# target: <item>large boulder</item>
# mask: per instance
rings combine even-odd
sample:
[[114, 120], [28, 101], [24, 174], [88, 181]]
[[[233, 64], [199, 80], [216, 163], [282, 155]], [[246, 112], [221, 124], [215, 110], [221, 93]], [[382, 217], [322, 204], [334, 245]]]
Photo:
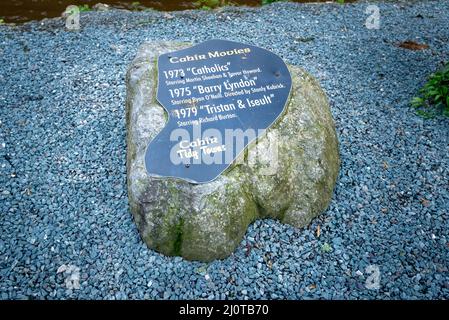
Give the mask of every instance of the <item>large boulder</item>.
[[[337, 137], [327, 98], [315, 79], [301, 68], [289, 66], [293, 83], [289, 101], [285, 111], [273, 126], [220, 176], [212, 182], [204, 184], [192, 184], [179, 179], [150, 177], [145, 170], [144, 158], [147, 145], [164, 126], [168, 117], [156, 99], [157, 77], [157, 57], [161, 54], [185, 48], [192, 44], [175, 42], [143, 43], [128, 71], [126, 80], [127, 88], [127, 178], [130, 209], [142, 238], [150, 248], [168, 255], [178, 255], [188, 259], [206, 261], [228, 257], [232, 253], [243, 237], [249, 224], [259, 218], [273, 218], [296, 227], [303, 227], [329, 206], [340, 165]], [[272, 150], [270, 159], [258, 156], [258, 150]]]

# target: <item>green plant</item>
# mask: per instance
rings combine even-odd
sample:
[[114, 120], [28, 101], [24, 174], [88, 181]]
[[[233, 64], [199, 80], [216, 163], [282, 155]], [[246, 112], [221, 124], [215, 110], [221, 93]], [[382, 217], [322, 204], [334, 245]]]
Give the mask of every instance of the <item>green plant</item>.
[[276, 2], [282, 1], [284, 0], [262, 0], [261, 3], [262, 5], [266, 5]]
[[345, 0], [336, 0], [336, 2], [340, 4], [344, 4], [345, 2]]
[[331, 252], [332, 250], [332, 246], [326, 242], [323, 245], [322, 243], [321, 250], [322, 252], [327, 253]]
[[209, 10], [217, 7], [224, 4], [222, 4], [222, 1], [218, 0], [199, 0], [194, 3], [196, 7], [198, 7], [204, 10]]
[[82, 4], [84, 5], [80, 5], [78, 6], [79, 12], [84, 12], [91, 11], [91, 9], [88, 4]]
[[133, 2], [131, 4], [131, 9], [136, 11], [140, 9], [141, 7], [141, 3], [137, 1]]
[[4, 24], [5, 23], [4, 19], [1, 19], [0, 17], [0, 25]]
[[445, 116], [449, 117], [449, 63], [445, 63], [442, 69], [430, 75], [427, 82], [419, 91], [419, 96], [415, 97], [411, 100], [411, 104], [416, 110], [417, 114], [426, 118], [434, 117], [437, 113], [441, 113]]

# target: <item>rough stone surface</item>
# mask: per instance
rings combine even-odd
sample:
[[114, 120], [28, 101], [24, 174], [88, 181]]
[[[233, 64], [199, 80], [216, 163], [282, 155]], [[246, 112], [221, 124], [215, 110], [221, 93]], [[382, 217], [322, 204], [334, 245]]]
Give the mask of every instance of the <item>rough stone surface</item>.
[[326, 96], [315, 79], [298, 67], [289, 66], [293, 82], [292, 92], [285, 112], [256, 144], [263, 149], [277, 142], [277, 162], [268, 169], [266, 159], [256, 157], [258, 148], [253, 143], [246, 153], [223, 174], [211, 183], [196, 185], [177, 179], [157, 179], [148, 176], [145, 170], [144, 157], [146, 146], [164, 126], [167, 118], [164, 109], [156, 102], [157, 72], [156, 59], [160, 54], [188, 47], [188, 43], [164, 42], [142, 44], [127, 73], [127, 152], [128, 192], [130, 207], [142, 238], [149, 247], [167, 255], [180, 255], [187, 259], [207, 261], [224, 258], [231, 254], [243, 237], [249, 224], [258, 218], [270, 217], [297, 227], [303, 227], [327, 207], [331, 199], [340, 164], [337, 139], [333, 121]]

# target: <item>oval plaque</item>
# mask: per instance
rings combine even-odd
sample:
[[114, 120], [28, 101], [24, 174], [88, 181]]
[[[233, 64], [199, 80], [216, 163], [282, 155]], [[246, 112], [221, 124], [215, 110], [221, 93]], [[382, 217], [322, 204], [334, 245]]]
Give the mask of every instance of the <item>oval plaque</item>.
[[159, 177], [171, 177], [183, 179], [193, 183], [203, 183], [212, 181], [228, 168], [237, 157], [250, 143], [263, 134], [283, 112], [291, 89], [291, 78], [288, 68], [280, 57], [262, 48], [226, 40], [210, 40], [188, 48], [158, 56], [158, 78], [157, 99], [168, 113], [168, 121], [163, 129], [148, 145], [145, 156], [145, 165], [149, 175]]

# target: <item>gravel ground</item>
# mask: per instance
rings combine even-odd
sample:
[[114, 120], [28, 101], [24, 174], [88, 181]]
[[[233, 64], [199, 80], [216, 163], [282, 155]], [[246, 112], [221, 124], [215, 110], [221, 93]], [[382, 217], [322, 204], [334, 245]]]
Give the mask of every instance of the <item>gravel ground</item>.
[[[228, 8], [217, 11], [192, 11], [173, 13], [112, 11], [82, 13], [80, 32], [66, 32], [61, 18], [17, 26], [0, 26], [0, 143], [0, 299], [63, 299], [70, 298], [133, 299], [218, 298], [359, 299], [449, 299], [449, 124], [447, 119], [423, 120], [410, 110], [408, 102], [432, 71], [449, 58], [449, 4], [448, 0], [408, 4], [380, 3], [381, 24], [378, 30], [364, 27], [366, 3], [343, 5], [278, 3], [260, 8]], [[301, 66], [317, 77], [329, 96], [340, 142], [342, 167], [331, 207], [306, 229], [298, 230], [270, 219], [253, 223], [235, 254], [225, 260], [207, 264], [163, 256], [147, 249], [141, 240], [128, 210], [125, 159], [125, 71], [141, 42], [160, 39], [202, 41], [211, 38], [230, 39], [257, 45], [273, 51], [290, 63]], [[396, 42], [411, 40], [430, 45], [430, 49], [415, 52], [397, 47]]]

